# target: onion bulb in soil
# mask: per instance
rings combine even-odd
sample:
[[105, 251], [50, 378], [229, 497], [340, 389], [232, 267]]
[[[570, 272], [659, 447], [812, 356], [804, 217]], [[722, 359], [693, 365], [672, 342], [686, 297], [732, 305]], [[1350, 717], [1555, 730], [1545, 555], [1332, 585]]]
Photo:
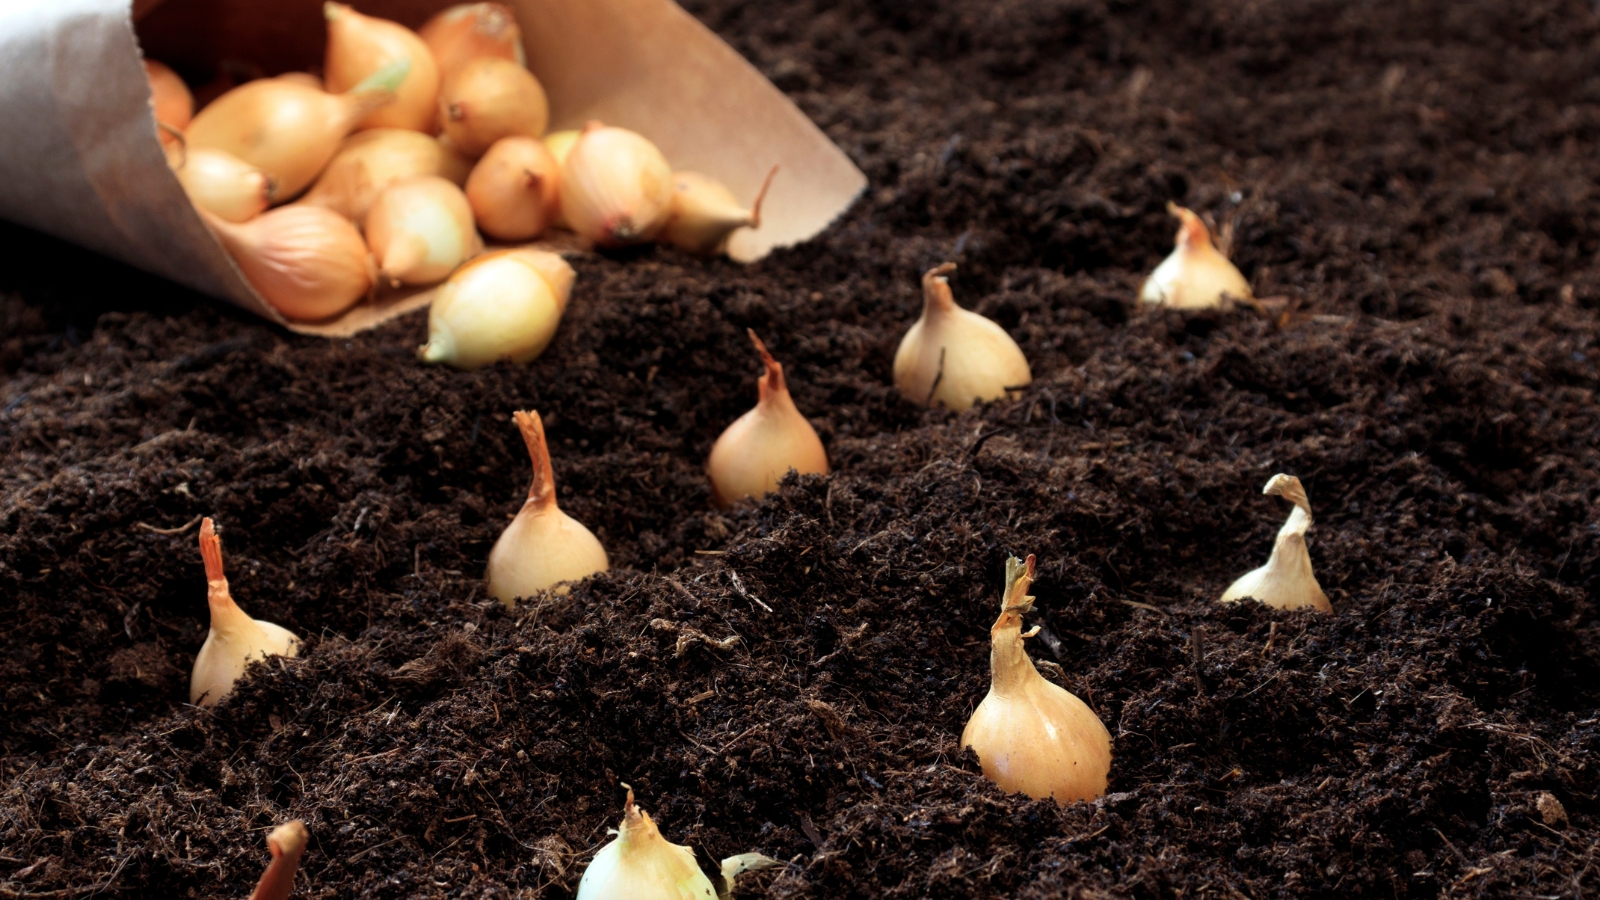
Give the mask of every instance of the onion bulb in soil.
[[1235, 301], [1251, 301], [1253, 297], [1249, 284], [1238, 270], [1213, 244], [1209, 230], [1199, 216], [1185, 208], [1169, 202], [1167, 211], [1180, 220], [1175, 249], [1152, 273], [1143, 284], [1140, 293], [1141, 302], [1183, 310], [1198, 310], [1230, 306]]
[[347, 220], [328, 209], [293, 205], [268, 211], [244, 223], [232, 224], [202, 210], [202, 216], [240, 267], [247, 281], [283, 316], [298, 321], [318, 321], [342, 313], [371, 292], [376, 282], [376, 267], [358, 230]]
[[894, 385], [904, 397], [919, 405], [942, 405], [957, 412], [970, 408], [975, 402], [999, 399], [1032, 382], [1030, 366], [1019, 347], [996, 322], [956, 305], [946, 276], [955, 269], [954, 263], [944, 263], [923, 275], [924, 308], [920, 318], [905, 335], [893, 360]]
[[1331, 603], [1314, 576], [1305, 537], [1312, 521], [1308, 498], [1299, 478], [1280, 473], [1273, 476], [1263, 490], [1263, 494], [1283, 497], [1294, 505], [1287, 520], [1280, 530], [1267, 564], [1238, 578], [1220, 597], [1222, 602], [1234, 602], [1252, 597], [1267, 606], [1283, 609], [1311, 608], [1323, 612], [1332, 612]]
[[327, 42], [324, 69], [328, 90], [338, 92], [347, 90], [388, 66], [401, 62], [409, 63], [409, 72], [395, 88], [395, 102], [369, 111], [359, 120], [361, 128], [388, 127], [430, 130], [439, 89], [439, 73], [431, 51], [416, 33], [394, 22], [361, 14], [345, 4], [330, 2], [323, 4], [327, 25]]
[[287, 900], [292, 895], [294, 879], [308, 840], [308, 834], [303, 821], [293, 820], [274, 829], [267, 837], [268, 848], [272, 858], [249, 900]]
[[380, 193], [395, 183], [424, 176], [439, 176], [458, 186], [464, 184], [472, 163], [433, 136], [406, 129], [377, 128], [354, 133], [345, 140], [332, 160], [299, 203], [327, 207], [358, 224], [363, 223], [373, 202]]
[[366, 238], [382, 275], [393, 284], [423, 285], [441, 280], [482, 249], [482, 243], [474, 226], [472, 211], [462, 190], [448, 180], [435, 176], [425, 176], [394, 184], [377, 196], [365, 220]]
[[[164, 64], [153, 60], [144, 60], [143, 64], [151, 90], [153, 114], [156, 122], [181, 132], [188, 126], [193, 117], [194, 99], [188, 87], [172, 69]], [[171, 133], [163, 129], [157, 129], [164, 145], [176, 139]]]
[[683, 171], [673, 174], [674, 190], [670, 217], [662, 235], [662, 240], [694, 254], [710, 256], [722, 251], [732, 233], [742, 227], [759, 228], [761, 204], [777, 170], [775, 165], [769, 172], [749, 209], [743, 208], [725, 185], [713, 178], [695, 172]]
[[655, 144], [635, 132], [590, 121], [569, 150], [562, 164], [561, 205], [563, 219], [573, 230], [602, 247], [618, 247], [653, 240], [665, 225], [671, 211], [673, 188], [672, 169]]
[[542, 137], [548, 121], [548, 102], [541, 84], [526, 68], [512, 61], [493, 57], [481, 57], [470, 61], [445, 82], [440, 92], [438, 106], [444, 134], [451, 144], [465, 154], [474, 158], [482, 155], [498, 140], [510, 136]]
[[758, 853], [741, 854], [721, 861], [721, 884], [714, 889], [710, 880], [699, 867], [692, 848], [667, 842], [649, 815], [635, 805], [632, 787], [622, 784], [627, 791], [623, 820], [615, 839], [597, 852], [580, 879], [576, 900], [709, 900], [730, 897], [737, 874], [778, 865], [777, 861]]
[[499, 58], [526, 65], [520, 30], [510, 8], [500, 3], [480, 2], [452, 6], [434, 15], [417, 33], [431, 50], [438, 65], [441, 81], [446, 81], [472, 59], [487, 57]]
[[175, 173], [187, 194], [196, 207], [207, 211], [228, 222], [239, 223], [255, 217], [268, 207], [276, 197], [276, 182], [271, 176], [223, 151], [207, 148], [196, 148], [177, 153]]
[[490, 237], [504, 241], [525, 241], [536, 237], [552, 224], [559, 209], [560, 167], [543, 142], [536, 138], [518, 136], [504, 138], [494, 143], [473, 169], [466, 182], [466, 195], [479, 228]]
[[214, 705], [230, 693], [250, 662], [272, 656], [294, 657], [298, 650], [298, 640], [291, 632], [275, 624], [250, 618], [232, 599], [224, 572], [220, 544], [211, 518], [202, 520], [199, 540], [206, 571], [210, 617], [210, 630], [194, 664], [190, 689], [191, 703], [205, 706]]
[[281, 198], [295, 197], [311, 183], [338, 151], [341, 142], [365, 114], [393, 101], [395, 87], [405, 78], [410, 64], [403, 60], [384, 68], [345, 93], [331, 94], [295, 81], [276, 78], [255, 80], [227, 92], [200, 111], [185, 132], [189, 146], [220, 149], [276, 177]]
[[829, 466], [825, 450], [814, 429], [796, 407], [786, 385], [782, 365], [773, 358], [752, 329], [746, 331], [765, 365], [764, 375], [758, 380], [759, 397], [757, 405], [726, 428], [711, 449], [707, 465], [714, 503], [723, 508], [745, 497], [759, 498], [773, 491], [790, 470], [803, 474], [828, 474]]
[[516, 248], [483, 254], [457, 270], [439, 290], [429, 309], [429, 341], [418, 350], [423, 360], [467, 370], [477, 369], [501, 360], [523, 363], [535, 360], [552, 340], [568, 301], [574, 277], [573, 268], [557, 254], [529, 248]]
[[1025, 563], [1013, 557], [1007, 560], [1006, 588], [1001, 613], [991, 629], [991, 689], [969, 719], [961, 738], [961, 746], [976, 751], [984, 776], [1006, 791], [1023, 793], [1036, 800], [1051, 796], [1059, 802], [1092, 800], [1106, 791], [1112, 754], [1110, 734], [1092, 710], [1076, 696], [1041, 677], [1024, 648], [1023, 640], [1038, 633], [1038, 626], [1023, 634], [1021, 616], [1031, 611], [1034, 598], [1026, 594], [1034, 579], [1035, 559], [1031, 554]]
[[563, 582], [574, 581], [609, 569], [607, 554], [597, 538], [584, 526], [558, 509], [552, 466], [539, 413], [517, 411], [514, 416], [532, 458], [533, 476], [527, 501], [490, 551], [486, 576], [490, 596], [511, 607], [518, 598], [531, 597]]

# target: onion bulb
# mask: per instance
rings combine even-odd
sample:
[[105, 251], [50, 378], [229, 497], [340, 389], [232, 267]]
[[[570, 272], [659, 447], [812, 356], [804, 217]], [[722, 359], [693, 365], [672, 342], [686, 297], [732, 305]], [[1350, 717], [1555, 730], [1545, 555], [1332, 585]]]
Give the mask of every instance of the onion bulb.
[[598, 851], [580, 879], [576, 900], [709, 900], [714, 897], [729, 898], [738, 874], [779, 865], [777, 861], [758, 853], [747, 853], [725, 859], [721, 865], [721, 885], [714, 890], [711, 882], [700, 868], [691, 848], [666, 841], [649, 815], [635, 805], [632, 788], [624, 783], [627, 794], [622, 822], [616, 838]]
[[452, 6], [434, 15], [417, 33], [431, 50], [438, 65], [441, 81], [446, 81], [472, 59], [487, 57], [506, 59], [520, 65], [526, 65], [520, 30], [511, 10], [501, 3], [480, 2]]
[[609, 569], [607, 554], [598, 540], [587, 528], [558, 509], [552, 466], [539, 413], [518, 411], [513, 414], [532, 458], [533, 476], [527, 501], [490, 551], [486, 575], [489, 595], [512, 607], [517, 598], [530, 597], [563, 582], [574, 581]]
[[[171, 68], [160, 62], [148, 59], [143, 61], [152, 96], [151, 101], [155, 122], [180, 132], [188, 126], [193, 116], [194, 100], [192, 93], [183, 81]], [[166, 129], [157, 129], [164, 145], [176, 139]]]
[[429, 284], [443, 279], [483, 247], [474, 225], [472, 211], [462, 190], [448, 180], [434, 176], [424, 176], [392, 185], [376, 198], [365, 220], [366, 238], [381, 272], [393, 284]]
[[574, 129], [568, 129], [549, 133], [543, 137], [543, 141], [558, 163], [564, 166], [568, 155], [572, 147], [581, 135], [581, 131]]
[[975, 402], [999, 399], [1032, 382], [1030, 366], [1018, 346], [997, 323], [956, 305], [946, 276], [956, 268], [954, 263], [944, 263], [923, 275], [924, 308], [921, 316], [902, 339], [893, 362], [894, 382], [900, 393], [914, 403], [930, 406], [940, 404], [956, 412], [970, 408]]
[[749, 210], [741, 207], [729, 189], [719, 181], [696, 172], [682, 171], [673, 175], [674, 189], [671, 214], [662, 236], [663, 240], [694, 254], [713, 255], [723, 250], [730, 235], [741, 227], [759, 228], [761, 203], [777, 170], [776, 165], [768, 173]]
[[182, 153], [175, 173], [194, 205], [228, 222], [239, 223], [255, 217], [270, 205], [276, 194], [276, 181], [272, 176], [223, 151], [207, 148], [195, 148]]
[[753, 330], [746, 331], [762, 360], [766, 371], [758, 381], [759, 397], [757, 405], [726, 428], [713, 446], [707, 464], [714, 502], [722, 508], [746, 497], [759, 498], [773, 491], [791, 469], [803, 474], [828, 474], [829, 466], [825, 450], [814, 429], [796, 407], [787, 388], [782, 366], [770, 354]]
[[266, 838], [272, 859], [252, 894], [249, 900], [288, 900], [292, 893], [294, 879], [308, 840], [308, 835], [304, 823], [299, 820], [293, 820], [274, 829]]
[[298, 71], [290, 71], [274, 77], [279, 79], [325, 91], [326, 86], [322, 78], [310, 72]]
[[347, 90], [387, 66], [403, 61], [409, 63], [409, 72], [395, 89], [395, 102], [367, 112], [360, 120], [361, 128], [390, 127], [428, 130], [433, 120], [433, 111], [439, 89], [439, 73], [431, 51], [416, 33], [394, 22], [361, 14], [344, 4], [328, 2], [323, 5], [328, 28], [324, 71], [328, 90], [336, 92]]
[[1175, 249], [1147, 278], [1139, 293], [1142, 302], [1183, 310], [1195, 310], [1228, 306], [1234, 301], [1250, 301], [1253, 297], [1249, 284], [1238, 270], [1213, 244], [1209, 230], [1194, 212], [1169, 202], [1167, 211], [1180, 220]]
[[250, 618], [232, 599], [224, 572], [220, 544], [210, 517], [202, 520], [199, 540], [206, 571], [210, 614], [210, 630], [194, 664], [190, 689], [191, 703], [206, 706], [214, 705], [227, 695], [252, 661], [272, 656], [294, 657], [298, 650], [298, 639], [289, 631], [275, 624]]
[[496, 141], [473, 169], [466, 182], [466, 195], [478, 226], [489, 236], [502, 241], [523, 241], [533, 239], [551, 225], [559, 209], [560, 192], [560, 166], [543, 142], [534, 137], [514, 136]]
[[439, 176], [459, 186], [464, 183], [471, 168], [471, 162], [432, 136], [408, 129], [378, 128], [358, 132], [348, 137], [312, 187], [299, 202], [328, 208], [359, 224], [363, 223], [373, 202], [380, 193], [395, 183], [423, 176]]
[[1263, 494], [1283, 497], [1294, 505], [1287, 520], [1280, 530], [1267, 564], [1238, 578], [1220, 597], [1222, 602], [1235, 602], [1252, 597], [1267, 606], [1283, 609], [1312, 608], [1322, 612], [1332, 612], [1331, 604], [1314, 576], [1305, 538], [1312, 521], [1308, 498], [1299, 478], [1280, 473], [1273, 476], [1263, 490]]
[[318, 321], [342, 313], [369, 293], [376, 283], [376, 267], [361, 236], [352, 224], [334, 212], [322, 208], [293, 205], [268, 211], [249, 221], [235, 225], [202, 210], [203, 217], [242, 270], [247, 281], [281, 314], [296, 321]]
[[671, 212], [673, 188], [672, 169], [655, 144], [635, 132], [591, 121], [569, 150], [562, 164], [561, 201], [563, 218], [572, 229], [600, 246], [615, 247], [650, 241], [662, 230]]
[[276, 177], [281, 197], [293, 197], [306, 188], [335, 155], [343, 139], [367, 112], [394, 101], [394, 88], [406, 77], [410, 62], [400, 61], [382, 69], [346, 93], [330, 94], [296, 81], [277, 78], [255, 80], [230, 90], [200, 111], [186, 131], [189, 146], [221, 149]]
[[440, 120], [445, 135], [452, 145], [468, 156], [481, 157], [497, 140], [512, 136], [541, 137], [548, 122], [548, 101], [543, 88], [530, 71], [515, 62], [495, 57], [481, 57], [469, 61], [442, 86], [438, 102]]
[[526, 247], [486, 253], [458, 269], [439, 290], [430, 307], [428, 343], [419, 348], [419, 355], [427, 362], [444, 363], [459, 369], [474, 370], [503, 359], [526, 364], [539, 356], [552, 340], [568, 300], [575, 275], [570, 265], [557, 254]]
[[961, 746], [976, 751], [984, 776], [1006, 791], [1023, 793], [1036, 800], [1051, 796], [1059, 802], [1095, 799], [1106, 791], [1112, 754], [1110, 734], [1092, 710], [1076, 696], [1039, 675], [1022, 642], [1038, 633], [1038, 626], [1023, 634], [1021, 616], [1031, 611], [1034, 598], [1026, 594], [1034, 579], [1035, 559], [1031, 554], [1024, 562], [1013, 557], [1007, 560], [1006, 587], [1000, 616], [991, 628], [991, 688], [962, 731]]

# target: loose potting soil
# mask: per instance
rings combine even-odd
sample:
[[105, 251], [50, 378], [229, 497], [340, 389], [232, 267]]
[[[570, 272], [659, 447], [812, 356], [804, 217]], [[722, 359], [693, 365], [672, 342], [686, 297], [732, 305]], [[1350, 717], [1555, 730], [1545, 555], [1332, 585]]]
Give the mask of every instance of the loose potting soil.
[[[808, 0], [758, 4], [697, 0], [689, 6], [787, 92], [871, 177], [868, 193], [820, 238], [748, 267], [655, 249], [579, 257], [575, 297], [553, 345], [537, 363], [461, 373], [418, 363], [423, 314], [344, 341], [300, 338], [154, 279], [8, 225], [0, 307], [0, 690], [0, 897], [244, 897], [264, 866], [266, 831], [297, 816], [311, 831], [297, 897], [569, 897], [631, 786], [671, 840], [692, 846], [709, 871], [722, 856], [761, 850], [787, 864], [741, 880], [739, 898], [1593, 897], [1600, 888], [1600, 629], [1596, 619], [1600, 308], [1600, 16], [1584, 2], [1224, 2]], [[1001, 792], [957, 741], [988, 685], [988, 640], [1008, 554], [1039, 556], [1036, 660], [1107, 723], [1116, 753], [1105, 798], [1065, 806]], [[955, 296], [1016, 336], [1037, 379], [1019, 398], [959, 415], [912, 406], [889, 386], [893, 349], [920, 309], [919, 273], [951, 259]], [[509, 610], [484, 598], [486, 552], [525, 496], [530, 465], [509, 413], [521, 407], [545, 415], [561, 504], [609, 547], [614, 571]], [[796, 401], [826, 442], [835, 471], [723, 513], [712, 508], [702, 460], [720, 430], [753, 403], [759, 367], [747, 326], [785, 363]], [[202, 514], [220, 523], [232, 591], [246, 610], [306, 637], [300, 659], [268, 661], [213, 710], [187, 705], [187, 673], [208, 626], [196, 527]], [[1134, 309], [1139, 281], [1172, 247], [1171, 199], [1212, 219], [1264, 308], [1192, 317]], [[1259, 491], [1280, 470], [1304, 479], [1316, 517], [1309, 548], [1333, 615], [1216, 603], [1233, 578], [1264, 562], [1288, 505]]]

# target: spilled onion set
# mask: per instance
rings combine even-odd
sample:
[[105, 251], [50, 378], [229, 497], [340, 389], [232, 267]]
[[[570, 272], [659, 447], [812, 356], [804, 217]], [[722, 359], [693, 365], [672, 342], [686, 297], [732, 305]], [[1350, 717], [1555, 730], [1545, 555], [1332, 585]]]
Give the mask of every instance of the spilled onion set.
[[[328, 46], [322, 79], [304, 72], [260, 79], [229, 90], [196, 114], [186, 84], [161, 63], [146, 62], [154, 113], [171, 167], [200, 214], [258, 292], [288, 318], [309, 322], [332, 317], [382, 288], [443, 283], [432, 302], [423, 360], [470, 370], [501, 361], [530, 362], [547, 348], [571, 299], [576, 273], [559, 254], [531, 247], [486, 250], [483, 239], [523, 243], [561, 225], [604, 248], [660, 240], [700, 255], [718, 254], [736, 229], [757, 226], [771, 173], [749, 209], [713, 177], [675, 170], [646, 136], [593, 121], [583, 129], [546, 134], [549, 103], [527, 65], [511, 11], [494, 2], [452, 6], [417, 31], [328, 2]], [[985, 776], [1005, 790], [1066, 802], [1095, 799], [1108, 789], [1112, 736], [1087, 703], [1040, 675], [1025, 649], [1036, 558], [1008, 559], [999, 615], [991, 629], [991, 688], [967, 721], [959, 746], [974, 749]], [[899, 343], [892, 368], [894, 388], [913, 404], [962, 411], [977, 403], [1013, 399], [1033, 378], [1020, 346], [998, 324], [956, 303], [946, 262], [922, 276], [923, 310]], [[607, 551], [592, 532], [560, 509], [542, 418], [535, 410], [513, 413], [533, 464], [528, 499], [489, 552], [485, 574], [489, 595], [508, 605], [608, 569]], [[755, 407], [724, 429], [706, 464], [713, 502], [720, 507], [771, 493], [788, 473], [827, 475], [827, 451], [789, 392], [783, 366], [750, 330], [762, 366]], [[617, 837], [597, 852], [579, 882], [578, 900], [683, 900], [729, 895], [737, 874], [779, 864], [758, 852], [729, 857], [714, 886], [688, 848], [668, 842], [628, 792]], [[253, 661], [297, 655], [300, 639], [281, 626], [252, 618], [232, 599], [214, 523], [206, 517], [199, 538], [208, 584], [210, 630], [192, 668], [190, 702], [210, 706], [228, 695]], [[1193, 311], [1253, 301], [1249, 284], [1215, 244], [1197, 214], [1169, 204], [1180, 225], [1173, 252], [1147, 278], [1138, 295], [1143, 304]], [[1313, 519], [1299, 479], [1278, 473], [1263, 490], [1293, 504], [1266, 563], [1230, 585], [1221, 602], [1252, 598], [1275, 608], [1332, 610], [1312, 571], [1305, 537]], [[252, 900], [288, 898], [308, 834], [297, 820], [267, 837], [272, 859]]]

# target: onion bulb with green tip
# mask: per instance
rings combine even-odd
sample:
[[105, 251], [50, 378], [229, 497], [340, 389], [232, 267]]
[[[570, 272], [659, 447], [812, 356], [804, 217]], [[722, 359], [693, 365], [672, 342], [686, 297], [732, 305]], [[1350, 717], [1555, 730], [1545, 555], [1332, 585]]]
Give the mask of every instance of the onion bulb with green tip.
[[436, 14], [417, 31], [432, 52], [439, 68], [441, 82], [446, 81], [471, 60], [484, 57], [502, 58], [522, 66], [526, 64], [520, 31], [510, 7], [494, 2], [479, 2], [452, 6]]
[[1311, 608], [1323, 612], [1332, 612], [1331, 603], [1317, 581], [1313, 572], [1305, 537], [1313, 521], [1308, 498], [1299, 478], [1280, 473], [1273, 476], [1263, 489], [1263, 494], [1282, 497], [1294, 504], [1289, 516], [1278, 534], [1267, 564], [1238, 578], [1220, 597], [1222, 602], [1235, 602], [1252, 597], [1267, 606], [1283, 609]]
[[922, 315], [906, 334], [898, 348], [893, 365], [895, 387], [913, 403], [930, 406], [942, 405], [956, 412], [970, 408], [975, 402], [997, 400], [1032, 382], [1031, 369], [1020, 348], [996, 322], [956, 305], [946, 276], [957, 267], [946, 262], [923, 275], [924, 305]]
[[1072, 693], [1042, 678], [1029, 657], [1022, 641], [1038, 633], [1038, 626], [1023, 634], [1021, 616], [1031, 611], [1034, 598], [1026, 594], [1034, 579], [1035, 559], [1031, 554], [1024, 562], [1013, 557], [1008, 560], [1002, 612], [991, 629], [991, 689], [969, 719], [961, 738], [961, 747], [975, 750], [985, 776], [1006, 791], [1023, 793], [1036, 800], [1051, 796], [1059, 802], [1092, 800], [1106, 791], [1112, 755], [1110, 734], [1092, 710]]
[[1143, 284], [1140, 294], [1141, 302], [1182, 310], [1195, 310], [1226, 307], [1237, 301], [1251, 301], [1253, 297], [1249, 284], [1238, 270], [1213, 244], [1210, 233], [1203, 221], [1192, 211], [1169, 202], [1167, 211], [1180, 220], [1175, 249], [1152, 273]]
[[490, 551], [486, 575], [489, 595], [510, 607], [519, 598], [531, 597], [554, 586], [608, 570], [608, 556], [597, 538], [585, 527], [558, 508], [550, 455], [539, 413], [519, 411], [513, 414], [532, 459], [533, 477], [526, 502]]
[[710, 256], [723, 251], [731, 234], [742, 227], [759, 228], [761, 204], [777, 170], [775, 165], [769, 172], [749, 209], [742, 208], [729, 189], [718, 180], [696, 172], [682, 171], [673, 174], [674, 190], [670, 218], [662, 233], [662, 240], [694, 254]]
[[424, 285], [442, 280], [483, 247], [474, 225], [472, 211], [462, 190], [448, 180], [435, 176], [424, 176], [392, 185], [380, 194], [370, 208], [365, 223], [366, 239], [382, 274], [393, 284]]
[[756, 406], [727, 427], [714, 444], [707, 465], [714, 503], [723, 508], [745, 497], [759, 498], [774, 490], [790, 470], [803, 474], [828, 474], [829, 468], [826, 452], [814, 429], [797, 408], [787, 387], [782, 366], [770, 354], [753, 330], [746, 330], [764, 364], [764, 373], [758, 381], [759, 400]]
[[368, 112], [360, 120], [361, 128], [392, 127], [424, 131], [430, 129], [440, 85], [438, 69], [431, 51], [417, 34], [395, 22], [361, 14], [345, 4], [328, 2], [323, 5], [327, 24], [327, 41], [324, 68], [327, 89], [334, 92], [347, 90], [388, 66], [398, 63], [408, 63], [408, 73], [396, 87], [394, 102]]
[[576, 900], [712, 900], [730, 897], [737, 874], [779, 865], [778, 861], [757, 853], [746, 853], [723, 860], [720, 868], [721, 884], [715, 888], [699, 866], [690, 847], [670, 843], [661, 834], [650, 816], [635, 805], [632, 788], [623, 783], [627, 793], [623, 819], [616, 838], [597, 852], [580, 880]]
[[568, 151], [562, 164], [561, 199], [562, 215], [568, 227], [602, 247], [617, 247], [652, 241], [664, 227], [671, 213], [673, 190], [672, 169], [654, 143], [635, 132], [590, 121]]
[[553, 338], [567, 304], [575, 275], [570, 265], [557, 254], [529, 248], [518, 248], [485, 253], [458, 269], [439, 290], [429, 309], [429, 341], [418, 350], [422, 359], [470, 371], [502, 360], [523, 363], [537, 359]]
[[298, 640], [291, 632], [275, 624], [251, 618], [239, 607], [231, 596], [224, 572], [219, 540], [210, 517], [202, 520], [199, 540], [206, 571], [210, 614], [210, 630], [194, 664], [190, 689], [191, 703], [206, 706], [214, 705], [230, 693], [251, 662], [273, 656], [294, 657], [298, 651]]
[[218, 148], [276, 177], [280, 197], [295, 197], [309, 185], [336, 154], [342, 141], [368, 112], [394, 101], [396, 87], [405, 79], [411, 63], [400, 61], [385, 67], [344, 93], [331, 94], [299, 82], [279, 78], [259, 79], [230, 90], [201, 110], [184, 132], [189, 148]]
[[355, 133], [345, 140], [332, 160], [299, 203], [326, 207], [358, 224], [363, 223], [374, 200], [388, 187], [402, 181], [425, 176], [438, 176], [458, 186], [464, 184], [472, 166], [470, 161], [432, 136], [408, 129], [376, 128]]
[[276, 197], [276, 180], [270, 175], [223, 151], [207, 148], [196, 148], [181, 152], [175, 172], [186, 193], [195, 206], [205, 210], [228, 222], [239, 223], [252, 219], [266, 209]]
[[560, 166], [543, 142], [536, 138], [515, 136], [504, 138], [494, 143], [473, 169], [466, 183], [466, 195], [478, 226], [485, 234], [498, 240], [512, 242], [531, 240], [546, 230], [554, 221], [559, 210], [560, 192]]

